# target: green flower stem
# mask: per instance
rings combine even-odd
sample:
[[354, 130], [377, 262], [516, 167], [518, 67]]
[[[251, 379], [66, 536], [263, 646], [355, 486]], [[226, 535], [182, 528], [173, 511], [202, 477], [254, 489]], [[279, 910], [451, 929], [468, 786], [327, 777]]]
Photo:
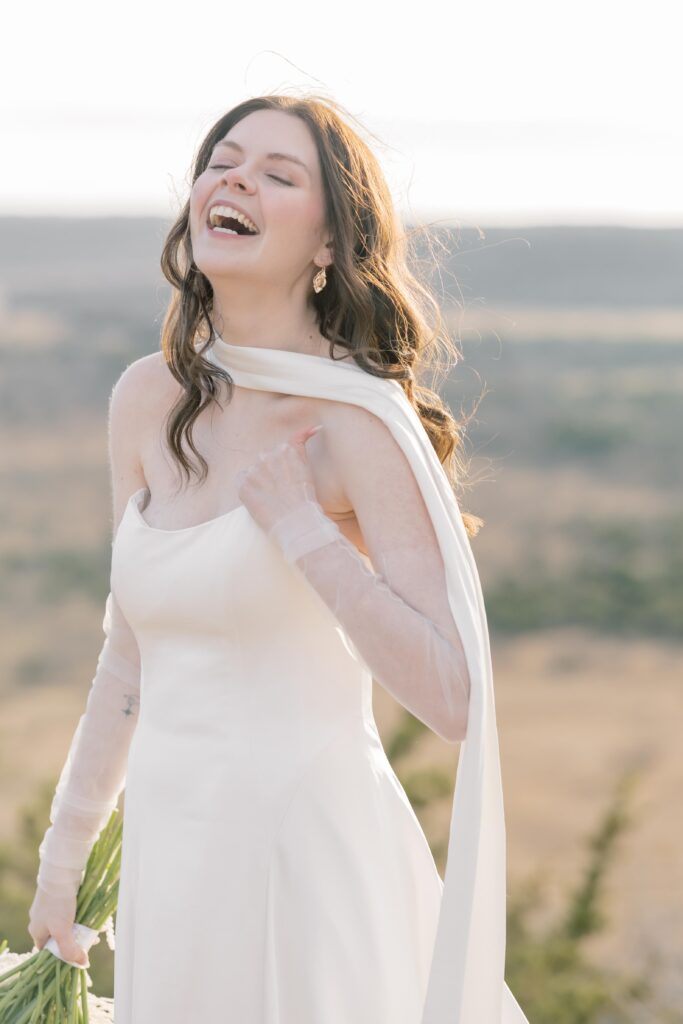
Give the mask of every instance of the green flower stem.
[[[0, 976], [0, 985], [8, 978], [18, 973], [26, 970], [29, 966], [34, 964], [38, 957], [41, 951], [38, 952], [28, 959], [23, 961]], [[0, 987], [0, 993], [2, 993], [2, 989]]]
[[84, 978], [83, 977], [81, 987], [81, 1006], [83, 1017], [83, 1024], [89, 1024], [89, 1013], [87, 993], [87, 986]]
[[86, 865], [85, 876], [78, 893], [78, 906], [79, 918], [101, 883], [101, 876], [105, 871], [119, 837], [120, 827], [118, 816], [118, 811], [115, 807], [109, 820], [105, 825], [91, 851]]
[[69, 1007], [68, 1024], [77, 1024], [78, 1008], [78, 996], [80, 988], [84, 981], [81, 977], [74, 976]]
[[44, 989], [42, 976], [38, 978], [38, 994], [35, 1013], [31, 1018], [30, 1024], [40, 1024], [40, 1018], [42, 1014], [42, 1008], [44, 1004]]
[[55, 988], [56, 986], [55, 998], [58, 1021], [62, 1017], [63, 1008], [61, 994], [61, 966], [63, 962], [60, 957], [56, 958], [55, 979]]
[[6, 989], [0, 1002], [0, 1012], [4, 1016], [11, 1011], [16, 1011], [30, 994], [33, 986], [32, 979], [30, 974], [26, 977], [21, 977], [15, 985], [10, 986]]
[[68, 1012], [67, 1016], [68, 1024], [75, 1024], [76, 1020], [77, 997], [81, 981], [75, 972], [76, 971], [72, 971], [70, 979], [70, 987], [68, 1003]]
[[91, 880], [91, 889], [96, 885], [99, 880], [101, 875], [105, 868], [111, 853], [111, 829], [106, 825], [92, 849], [86, 868], [86, 873]]
[[[12, 1022], [12, 1024], [28, 1024], [33, 1017], [36, 1008], [40, 1011], [48, 1003], [52, 986], [49, 985], [43, 996], [39, 987], [39, 993], [27, 1004], [15, 1006], [12, 1010], [12, 1017], [8, 1016], [7, 1020]], [[41, 1020], [41, 1015], [39, 1015], [37, 1020]]]
[[23, 1007], [18, 1011], [19, 1015], [12, 1018], [14, 1024], [27, 1024], [33, 1017], [35, 1008], [39, 1008], [39, 1005], [36, 999], [26, 1007]]
[[103, 840], [101, 848], [98, 849], [96, 855], [96, 863], [94, 873], [103, 871], [110, 859], [116, 847], [120, 844], [122, 829], [122, 822], [118, 809], [115, 809], [111, 816], [109, 821], [103, 830]]
[[[79, 903], [76, 916], [78, 921], [91, 927], [97, 927], [96, 923], [90, 925], [90, 921], [96, 922], [102, 915], [102, 911], [111, 905], [109, 896], [117, 880], [116, 876], [120, 870], [120, 852], [113, 855], [103, 876], [98, 877], [97, 884], [93, 886], [91, 891], [86, 891]], [[103, 923], [108, 915], [104, 914]]]

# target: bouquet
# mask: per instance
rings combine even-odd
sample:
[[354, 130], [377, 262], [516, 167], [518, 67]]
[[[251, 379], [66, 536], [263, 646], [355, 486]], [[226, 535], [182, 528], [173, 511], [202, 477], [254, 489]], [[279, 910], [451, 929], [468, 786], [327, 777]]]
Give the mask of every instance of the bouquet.
[[[95, 1024], [99, 1021], [111, 1020], [105, 1001], [89, 997], [88, 988], [93, 984], [86, 968], [73, 965], [61, 959], [57, 942], [51, 937], [41, 949], [20, 958], [6, 951], [6, 941], [0, 945], [0, 972], [9, 955], [17, 961], [4, 973], [0, 973], [0, 1024]], [[99, 941], [99, 932], [105, 928], [108, 945], [114, 950], [112, 916], [117, 904], [120, 871], [122, 826], [118, 807], [114, 809], [91, 850], [78, 893], [74, 929], [74, 937], [85, 948]]]

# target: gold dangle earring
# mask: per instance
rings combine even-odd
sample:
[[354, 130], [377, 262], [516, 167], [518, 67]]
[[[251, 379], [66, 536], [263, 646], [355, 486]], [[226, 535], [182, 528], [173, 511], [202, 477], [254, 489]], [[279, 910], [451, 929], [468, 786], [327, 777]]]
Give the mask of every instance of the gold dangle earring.
[[325, 267], [321, 267], [313, 279], [313, 287], [315, 292], [318, 293], [324, 288], [327, 282], [326, 275]]

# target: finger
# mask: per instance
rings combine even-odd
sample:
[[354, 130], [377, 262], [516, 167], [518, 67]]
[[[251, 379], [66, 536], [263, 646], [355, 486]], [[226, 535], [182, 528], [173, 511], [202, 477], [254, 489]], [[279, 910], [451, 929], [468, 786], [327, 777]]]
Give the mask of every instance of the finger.
[[79, 964], [84, 967], [89, 966], [89, 958], [85, 951], [77, 945], [72, 945], [66, 955], [66, 959], [67, 959]]
[[292, 438], [292, 443], [298, 445], [303, 445], [309, 438], [322, 429], [323, 424], [318, 424], [311, 427], [305, 428], [305, 429], [294, 434]]
[[77, 962], [85, 966], [88, 959], [85, 952], [75, 941], [72, 934], [64, 931], [60, 931], [54, 935], [63, 958]]
[[42, 948], [49, 937], [49, 931], [46, 929], [38, 929], [34, 931], [29, 930], [29, 933], [35, 944], [38, 949], [42, 949]]
[[72, 959], [86, 967], [90, 966], [89, 956], [80, 946], [76, 946], [76, 955]]

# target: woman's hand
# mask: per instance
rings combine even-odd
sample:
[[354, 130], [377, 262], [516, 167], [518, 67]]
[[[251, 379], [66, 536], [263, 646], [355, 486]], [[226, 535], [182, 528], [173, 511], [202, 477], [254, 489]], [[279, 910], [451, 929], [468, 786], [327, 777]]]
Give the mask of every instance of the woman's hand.
[[76, 961], [86, 968], [90, 964], [88, 955], [76, 941], [73, 934], [77, 899], [77, 895], [58, 897], [50, 895], [39, 886], [37, 886], [33, 902], [29, 910], [29, 924], [28, 929], [37, 949], [42, 949], [51, 935], [56, 941], [63, 958], [69, 961]]
[[266, 532], [289, 512], [307, 501], [317, 501], [313, 476], [305, 448], [305, 442], [322, 428], [322, 423], [297, 432], [284, 442], [267, 452], [259, 454], [258, 460], [246, 469], [239, 472], [236, 477], [239, 497], [259, 526]]

